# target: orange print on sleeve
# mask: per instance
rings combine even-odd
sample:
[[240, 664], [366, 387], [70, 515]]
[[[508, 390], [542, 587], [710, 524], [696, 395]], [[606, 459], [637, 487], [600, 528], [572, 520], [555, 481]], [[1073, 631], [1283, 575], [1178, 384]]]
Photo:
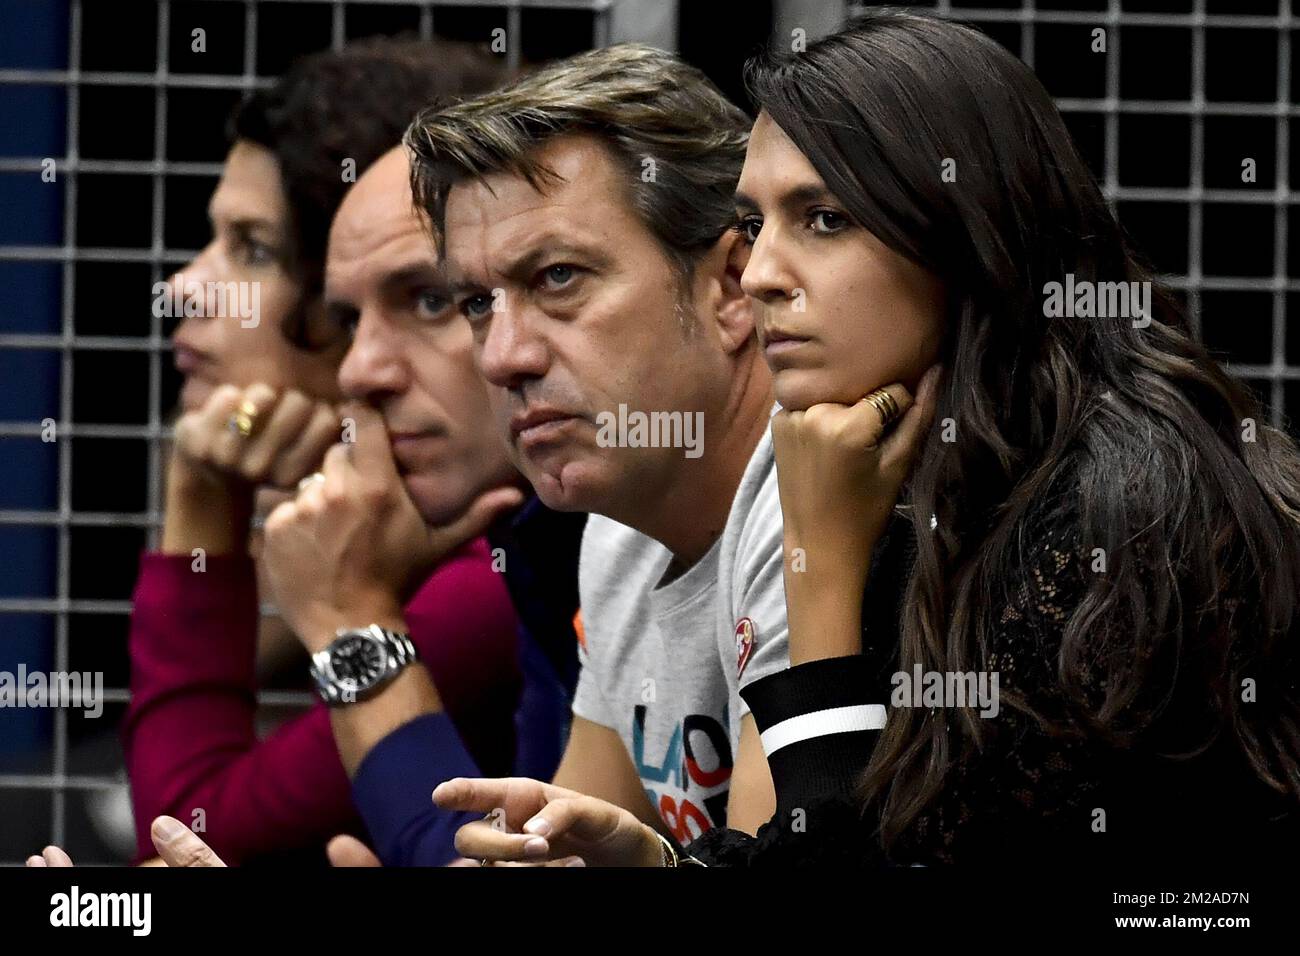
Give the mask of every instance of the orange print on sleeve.
[[575, 613], [572, 623], [579, 644], [585, 652], [586, 651], [585, 634], [580, 607]]

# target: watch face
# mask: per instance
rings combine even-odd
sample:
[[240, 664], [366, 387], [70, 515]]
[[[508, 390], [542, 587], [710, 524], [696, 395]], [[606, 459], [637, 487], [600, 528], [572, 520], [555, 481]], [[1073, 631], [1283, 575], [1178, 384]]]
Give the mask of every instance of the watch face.
[[367, 688], [376, 682], [386, 671], [386, 656], [383, 648], [377, 640], [368, 636], [354, 635], [347, 637], [332, 650], [330, 662], [335, 679], [358, 688]]

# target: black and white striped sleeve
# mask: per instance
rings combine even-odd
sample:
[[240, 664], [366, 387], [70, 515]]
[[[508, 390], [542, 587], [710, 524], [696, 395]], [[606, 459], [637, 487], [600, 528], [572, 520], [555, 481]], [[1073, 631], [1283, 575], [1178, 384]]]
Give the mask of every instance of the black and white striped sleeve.
[[755, 718], [774, 783], [779, 816], [790, 810], [851, 793], [868, 761], [876, 738], [885, 723], [888, 699], [877, 672], [865, 656], [858, 655], [813, 661], [764, 677], [741, 691]]

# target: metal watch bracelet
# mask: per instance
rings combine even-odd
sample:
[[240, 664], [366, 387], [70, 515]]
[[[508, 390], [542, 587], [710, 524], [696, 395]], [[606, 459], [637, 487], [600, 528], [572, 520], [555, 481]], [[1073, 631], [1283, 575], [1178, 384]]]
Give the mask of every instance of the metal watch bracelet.
[[[319, 696], [330, 707], [366, 699], [393, 680], [407, 665], [419, 659], [417, 649], [407, 634], [385, 628], [376, 623], [363, 628], [342, 628], [337, 631], [334, 639], [328, 647], [312, 656], [311, 674]], [[340, 678], [333, 671], [333, 654], [341, 642], [349, 638], [363, 638], [378, 644], [385, 654], [384, 671], [371, 683], [360, 687], [354, 678]]]

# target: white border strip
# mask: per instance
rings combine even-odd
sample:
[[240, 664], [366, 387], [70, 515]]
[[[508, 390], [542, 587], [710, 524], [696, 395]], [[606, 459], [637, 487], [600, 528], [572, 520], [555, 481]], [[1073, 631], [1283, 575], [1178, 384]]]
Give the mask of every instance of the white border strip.
[[761, 742], [766, 755], [770, 757], [775, 752], [788, 745], [817, 737], [840, 733], [880, 729], [884, 727], [886, 718], [886, 707], [880, 704], [854, 705], [822, 710], [786, 719], [770, 727], [761, 734]]

